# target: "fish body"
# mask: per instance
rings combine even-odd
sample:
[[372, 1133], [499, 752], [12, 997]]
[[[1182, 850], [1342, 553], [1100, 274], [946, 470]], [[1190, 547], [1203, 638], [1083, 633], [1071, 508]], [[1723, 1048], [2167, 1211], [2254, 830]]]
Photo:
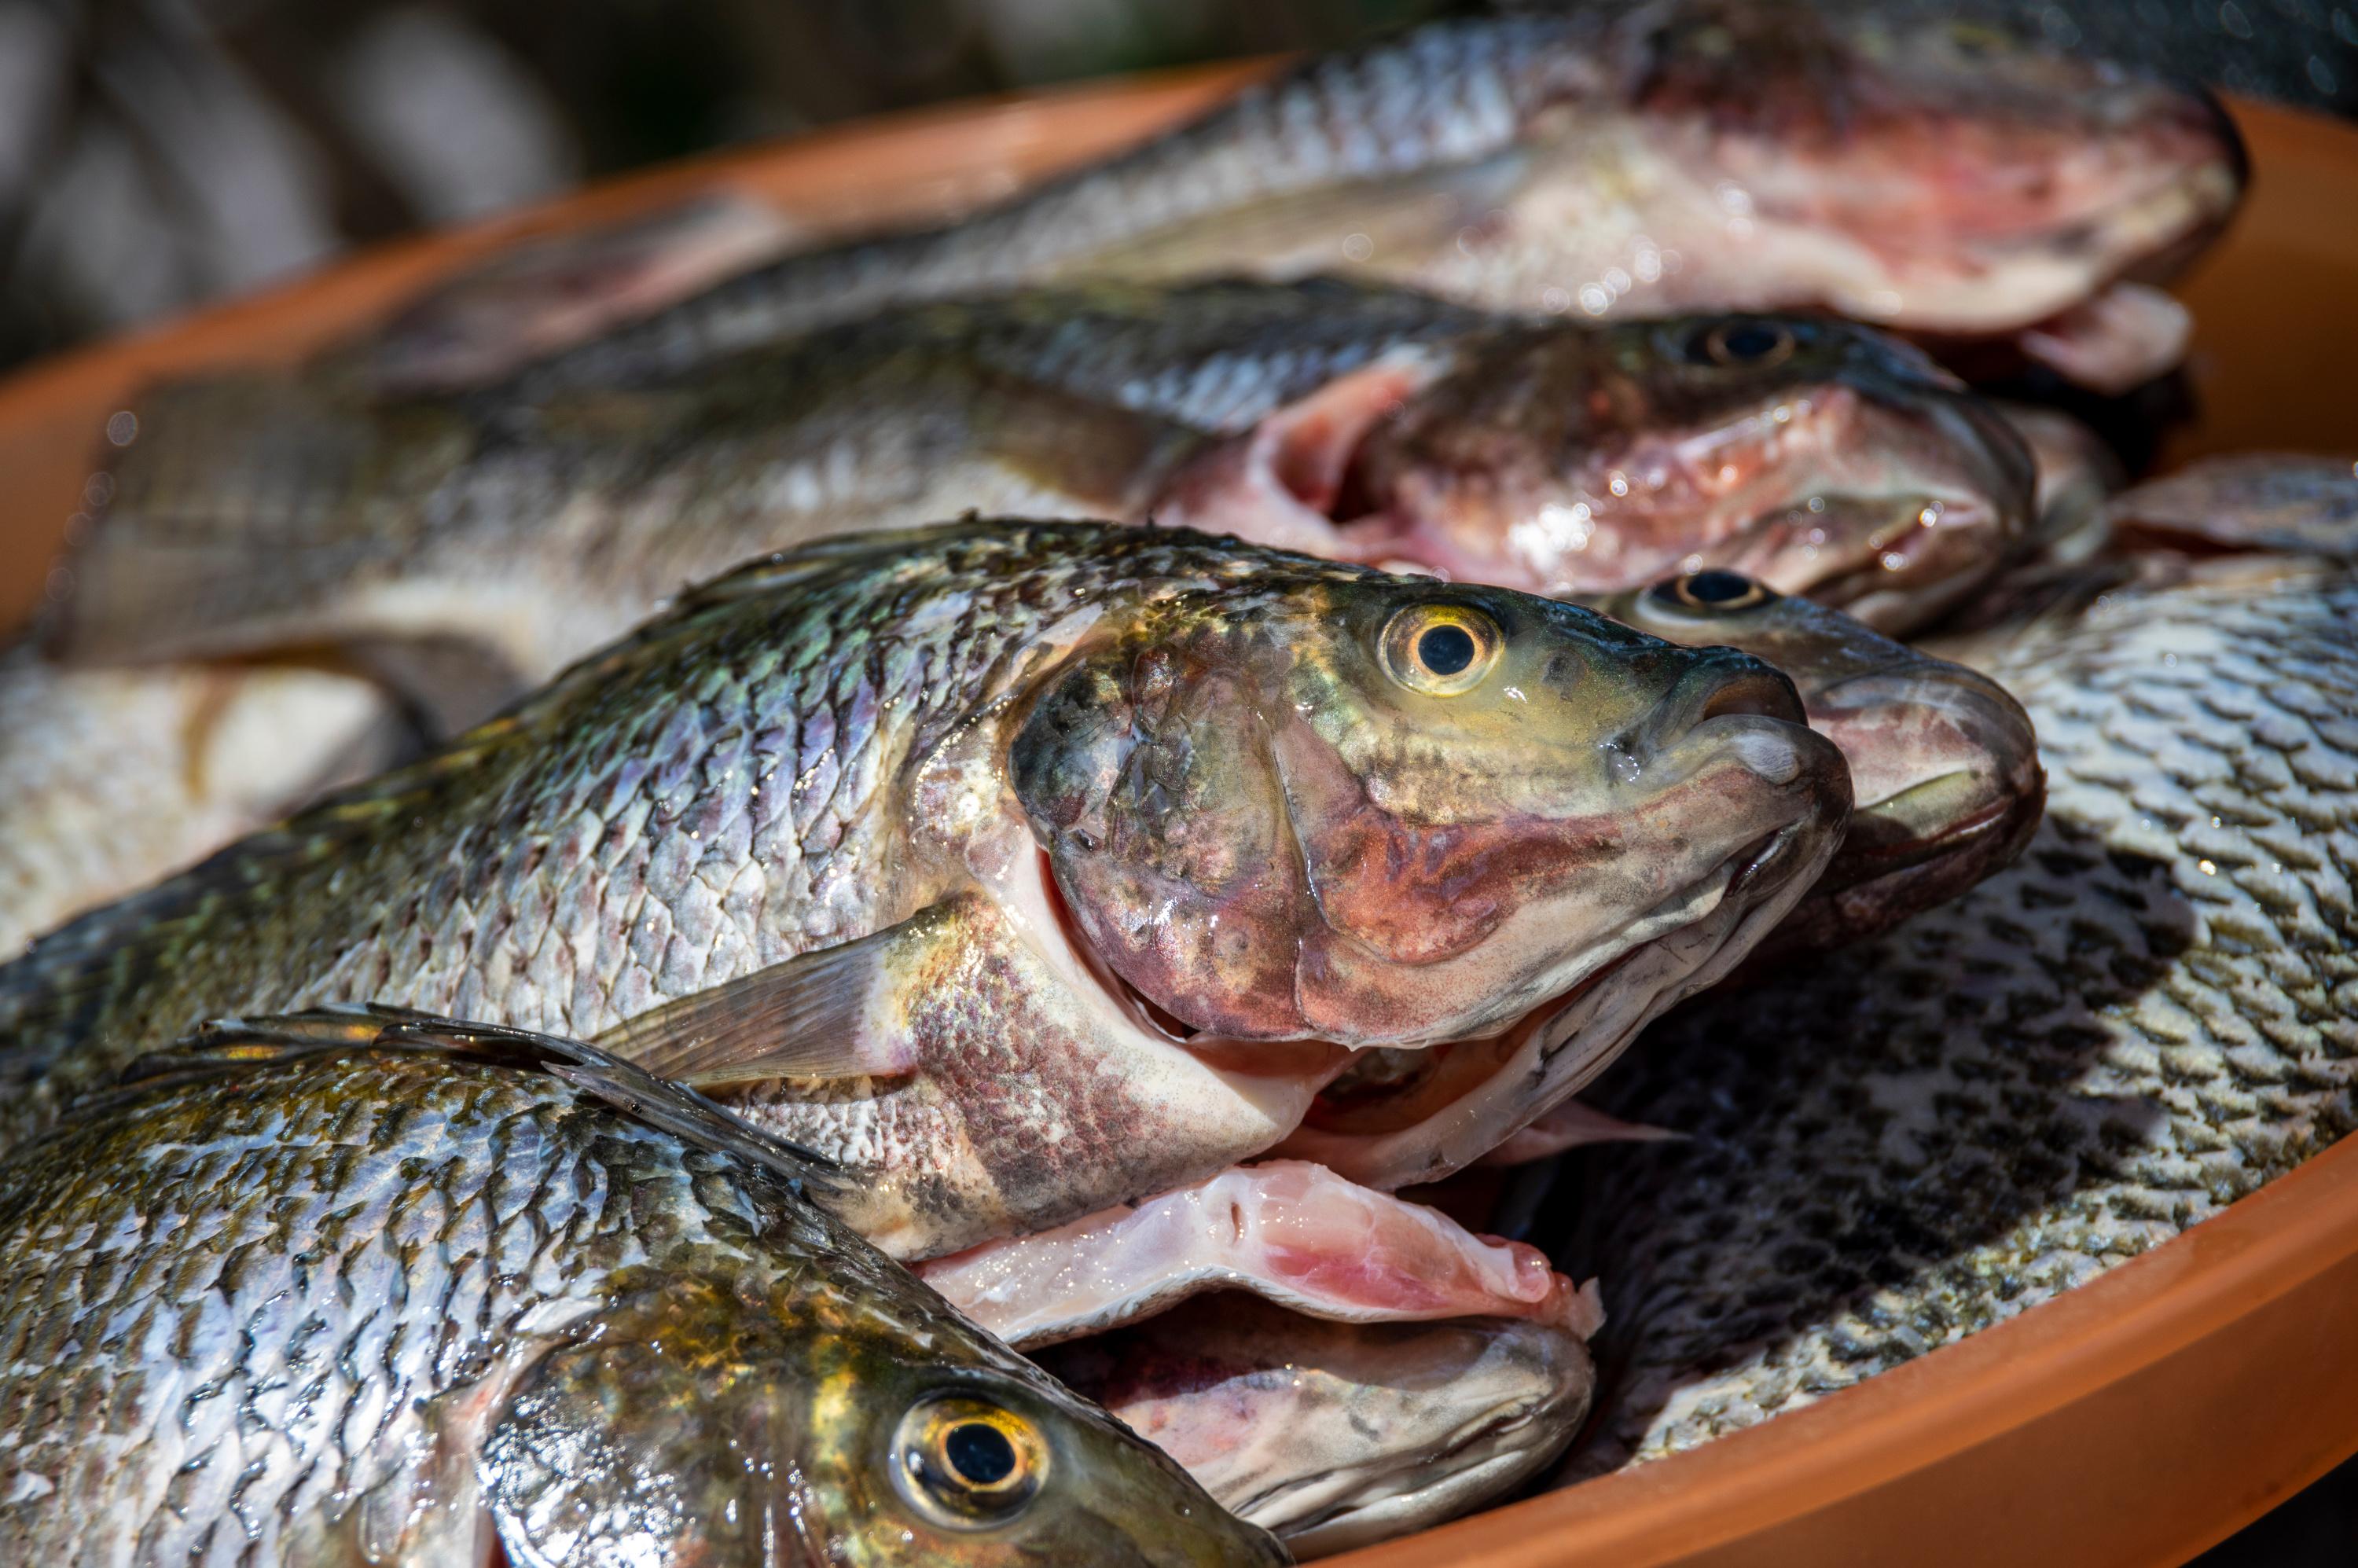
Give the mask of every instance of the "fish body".
[[[0, 1547], [10, 1561], [100, 1564], [510, 1563], [549, 1568], [634, 1561], [730, 1564], [980, 1563], [1280, 1564], [1285, 1554], [1260, 1531], [1229, 1519], [1171, 1462], [992, 1340], [806, 1199], [833, 1180], [823, 1165], [670, 1086], [571, 1043], [370, 1009], [211, 1028], [9, 1157], [0, 1220], [11, 1263], [0, 1292], [0, 1336], [11, 1348], [0, 1398]], [[974, 1443], [994, 1444], [1013, 1473], [978, 1476]]]
[[389, 695], [357, 675], [316, 665], [216, 664], [69, 669], [42, 660], [27, 646], [0, 655], [0, 953], [15, 954], [33, 936], [183, 866], [324, 792], [395, 762], [416, 744]]
[[[2093, 348], [2116, 323], [2086, 307], [2125, 275], [2164, 272], [2217, 229], [2241, 190], [2243, 155], [2223, 116], [2201, 99], [1993, 28], [1748, 0], [1680, 0], [1440, 21], [1311, 60], [1145, 146], [949, 225], [786, 254], [541, 364], [536, 373], [572, 384], [611, 383], [682, 366], [892, 303], [1086, 276], [1164, 281], [1240, 272], [1283, 278], [1338, 271], [1423, 287], [1487, 307], [1599, 315], [1707, 308], [1817, 308], [1957, 338], [2003, 336], [2060, 318], [2051, 362], [2121, 375], [2124, 350]], [[484, 361], [515, 362], [546, 341], [524, 336], [436, 365], [396, 339], [377, 371], [381, 384], [450, 384]], [[2148, 374], [2182, 345], [2182, 319], [2148, 349]], [[2128, 308], [2122, 327], [2150, 335], [2149, 310]]]
[[1140, 1325], [1040, 1352], [1042, 1364], [1182, 1463], [1238, 1516], [1273, 1530], [1303, 1561], [1409, 1533], [1504, 1496], [1551, 1463], [1578, 1429], [1594, 1371], [1577, 1336], [1530, 1320], [1474, 1317], [1436, 1323], [1347, 1324], [1301, 1316], [1254, 1298], [1221, 1295], [1201, 1298]]
[[204, 1019], [358, 997], [602, 1039], [663, 1073], [728, 1089], [744, 1112], [865, 1173], [843, 1217], [897, 1256], [925, 1256], [1059, 1223], [1209, 1175], [1276, 1142], [1353, 1049], [1481, 1039], [1497, 1072], [1465, 1083], [1444, 1137], [1382, 1167], [1401, 1179], [1474, 1157], [1588, 1078], [1658, 1011], [1732, 965], [1790, 906], [1833, 850], [1850, 800], [1840, 753], [1807, 730], [1785, 677], [1729, 649], [1681, 650], [1564, 604], [1284, 555], [1175, 531], [981, 521], [822, 544], [734, 573], [450, 747], [67, 927], [0, 972], [8, 1131], [22, 1137], [137, 1046]]
[[1976, 639], [1985, 668], [2019, 697], [2038, 728], [2050, 788], [2045, 823], [2014, 867], [1861, 950], [1668, 1021], [1595, 1097], [1609, 1112], [1686, 1133], [1684, 1141], [1611, 1150], [1582, 1195], [1588, 1221], [1561, 1254], [1602, 1276], [1617, 1340], [1598, 1347], [1607, 1394], [1576, 1475], [1682, 1450], [1787, 1411], [2026, 1310], [2190, 1228], [2329, 1145], [2358, 1123], [2358, 949], [2351, 885], [2358, 842], [2358, 586], [2338, 569], [2254, 559], [2192, 572], [2162, 588], [2125, 587]]
[[[1551, 594], [1616, 592], [1705, 564], [1733, 568], [1897, 627], [1933, 616], [2003, 558], [2029, 521], [2031, 466], [2015, 436], [1909, 348], [1842, 322], [1723, 316], [1595, 327], [1487, 316], [1409, 291], [1331, 282], [1034, 290], [1007, 298], [905, 308], [638, 389], [535, 393], [516, 384], [463, 398], [362, 406], [300, 378], [247, 374], [163, 389], [141, 407], [139, 436], [116, 460], [110, 508], [73, 558], [76, 588], [52, 643], [74, 659], [208, 657], [313, 643], [472, 650], [485, 703], [529, 686], [637, 622], [670, 592], [761, 552], [979, 510], [1181, 524], [1276, 546]], [[440, 667], [414, 694], [428, 701], [454, 685]]]

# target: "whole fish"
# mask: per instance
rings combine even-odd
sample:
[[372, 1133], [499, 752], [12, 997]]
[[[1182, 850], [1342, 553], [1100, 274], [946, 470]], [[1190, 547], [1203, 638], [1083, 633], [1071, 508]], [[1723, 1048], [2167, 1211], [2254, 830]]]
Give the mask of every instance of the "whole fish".
[[[785, 255], [540, 365], [546, 379], [581, 386], [675, 369], [892, 303], [1089, 276], [1155, 281], [1240, 273], [1283, 278], [1336, 270], [1422, 287], [1487, 307], [1600, 315], [1708, 308], [1817, 308], [1953, 338], [2010, 337], [2067, 373], [2091, 365], [2110, 382], [2166, 368], [2184, 344], [2183, 313], [2155, 291], [2136, 289], [2107, 309], [2107, 291], [2126, 277], [2165, 275], [2215, 232], [2235, 202], [2244, 174], [2240, 146], [2225, 117], [2209, 101], [1996, 28], [1764, 0], [1674, 0], [1442, 21], [1309, 61], [1177, 130], [953, 224]], [[374, 360], [380, 385], [449, 384], [543, 347], [545, 333], [468, 343], [456, 361], [397, 332]]]
[[1580, 1086], [1660, 1009], [1720, 975], [1782, 917], [1832, 854], [1851, 801], [1841, 753], [1807, 729], [1790, 681], [1732, 649], [1678, 649], [1575, 607], [1503, 591], [1383, 574], [1170, 530], [983, 521], [821, 543], [732, 574], [443, 752], [230, 849], [195, 871], [72, 924], [0, 971], [0, 1117], [18, 1138], [145, 1041], [205, 1018], [357, 997], [603, 1038], [659, 1071], [730, 1091], [746, 1113], [864, 1174], [842, 1216], [895, 1256], [925, 1256], [1069, 1220], [1212, 1174], [1277, 1142], [1355, 1048], [1486, 1042], [1453, 1056], [1460, 1094], [1414, 1156], [1387, 1155], [1406, 1180], [1476, 1156]]
[[1227, 1517], [1174, 1464], [995, 1342], [805, 1198], [838, 1179], [811, 1157], [625, 1064], [569, 1042], [377, 1009], [210, 1027], [0, 1164], [0, 1230], [11, 1264], [0, 1287], [0, 1551], [10, 1562], [98, 1564], [508, 1563], [539, 1568], [653, 1562], [721, 1565], [943, 1563], [1281, 1564], [1286, 1554], [1261, 1531]]
[[2301, 454], [2250, 453], [2205, 459], [2169, 475], [2141, 484], [2114, 499], [2107, 511], [2113, 528], [2144, 543], [2158, 543], [2195, 551], [2272, 551], [2348, 559], [2358, 556], [2358, 462], [2348, 458]]
[[319, 665], [217, 664], [64, 669], [21, 645], [0, 653], [0, 952], [13, 956], [31, 936], [184, 866], [332, 787], [373, 773], [416, 749], [409, 725], [389, 696], [360, 676]]
[[[518, 388], [387, 407], [350, 402], [303, 378], [246, 374], [164, 389], [141, 405], [136, 438], [115, 455], [110, 505], [71, 559], [76, 587], [51, 644], [71, 658], [203, 657], [304, 644], [473, 648], [492, 705], [634, 624], [667, 593], [764, 550], [979, 510], [1174, 523], [1286, 547], [1552, 594], [1618, 591], [1708, 564], [1745, 570], [1784, 592], [1809, 592], [1887, 629], [1925, 622], [2002, 561], [2030, 523], [2032, 468], [2014, 432], [1910, 349], [1847, 323], [1728, 315], [1598, 327], [1489, 317], [1402, 290], [1331, 283], [1034, 291], [1006, 299], [903, 308], [634, 390], [534, 395]], [[450, 685], [438, 669], [413, 695], [433, 699]]]
[[1788, 1410], [2026, 1310], [2183, 1231], [2326, 1147], [2358, 1122], [2358, 935], [2350, 881], [2358, 846], [2358, 581], [2316, 564], [2234, 560], [2158, 589], [2121, 589], [1981, 638], [1988, 671], [2019, 697], [2037, 725], [2050, 787], [2046, 822], [2015, 867], [1865, 949], [1660, 1024], [1628, 1066], [1591, 1091], [1609, 1111], [1687, 1133], [1686, 1141], [1613, 1150], [1581, 1194], [1582, 1232], [1562, 1254], [1602, 1273], [1615, 1325], [1599, 1352], [1608, 1392], [1578, 1473], [1683, 1449]]
[[1347, 1324], [1305, 1317], [1249, 1296], [1203, 1297], [1141, 1324], [1037, 1353], [1041, 1365], [1175, 1458], [1240, 1518], [1271, 1530], [1303, 1561], [1408, 1533], [1505, 1495], [1554, 1460], [1577, 1429], [1593, 1379], [1593, 1366], [1576, 1336], [1530, 1320], [1474, 1317], [1437, 1323]]

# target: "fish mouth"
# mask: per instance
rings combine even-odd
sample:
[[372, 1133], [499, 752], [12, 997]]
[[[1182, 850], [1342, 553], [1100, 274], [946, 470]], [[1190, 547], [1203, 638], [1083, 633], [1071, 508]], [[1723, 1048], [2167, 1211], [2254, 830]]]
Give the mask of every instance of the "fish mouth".
[[1349, 1179], [1384, 1191], [1437, 1179], [1466, 1165], [1594, 1080], [1625, 1050], [1646, 1022], [1685, 996], [1716, 981], [1782, 919], [1833, 849], [1806, 815], [1751, 839], [1695, 881], [1635, 917], [1590, 949], [1576, 980], [1495, 1035], [1409, 1052], [1380, 1050], [1362, 1053], [1352, 1076], [1329, 1084], [1277, 1154], [1320, 1162]]
[[[2115, 198], [2057, 210], [2049, 220], [2015, 234], [1949, 245], [1898, 263], [1868, 287], [1835, 288], [1827, 302], [1838, 312], [1933, 341], [2002, 338], [2068, 312], [2115, 283], [2159, 283], [2176, 276], [2218, 236], [2231, 220], [2248, 185], [2249, 156], [2230, 115], [2212, 94], [2184, 93], [2185, 103], [2146, 133], [2140, 157], [2149, 170]], [[1911, 269], [1909, 259], [1930, 264]]]

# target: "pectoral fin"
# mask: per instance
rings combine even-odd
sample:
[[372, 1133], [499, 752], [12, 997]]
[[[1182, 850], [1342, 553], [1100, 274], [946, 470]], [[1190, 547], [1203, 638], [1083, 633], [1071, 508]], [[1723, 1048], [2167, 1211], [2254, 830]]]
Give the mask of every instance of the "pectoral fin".
[[903, 1008], [915, 973], [956, 925], [960, 897], [928, 906], [907, 920], [859, 940], [809, 952], [640, 1014], [600, 1036], [598, 1044], [664, 1077], [704, 1087], [772, 1079], [820, 1080], [903, 1076], [919, 1065]]

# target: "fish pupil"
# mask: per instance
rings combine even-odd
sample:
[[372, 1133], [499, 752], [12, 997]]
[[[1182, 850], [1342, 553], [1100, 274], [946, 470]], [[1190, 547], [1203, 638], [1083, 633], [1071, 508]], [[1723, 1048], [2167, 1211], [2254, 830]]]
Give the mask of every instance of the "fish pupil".
[[1756, 325], [1741, 325], [1727, 330], [1722, 333], [1720, 341], [1723, 351], [1729, 359], [1741, 362], [1759, 359], [1772, 352], [1779, 346], [1779, 335], [1770, 328]]
[[953, 1471], [965, 1482], [977, 1487], [991, 1487], [1005, 1481], [1016, 1469], [1017, 1454], [1007, 1436], [987, 1422], [969, 1422], [954, 1426], [944, 1437], [944, 1456]]
[[1753, 589], [1750, 580], [1737, 573], [1718, 569], [1709, 569], [1693, 574], [1688, 579], [1687, 587], [1688, 595], [1698, 602], [1715, 605], [1726, 603], [1746, 597]]
[[1436, 676], [1453, 676], [1465, 670], [1474, 662], [1477, 650], [1474, 637], [1463, 628], [1444, 625], [1430, 628], [1420, 635], [1417, 644], [1417, 657], [1427, 669]]

